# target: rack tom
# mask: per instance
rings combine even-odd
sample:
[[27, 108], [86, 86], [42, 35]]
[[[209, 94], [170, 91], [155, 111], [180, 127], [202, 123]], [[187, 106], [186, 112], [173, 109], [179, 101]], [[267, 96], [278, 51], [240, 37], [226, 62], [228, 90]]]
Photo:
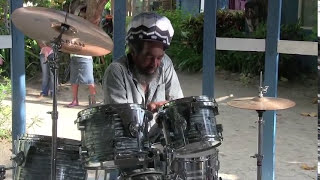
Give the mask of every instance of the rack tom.
[[174, 100], [164, 105], [159, 112], [156, 120], [162, 128], [165, 140], [166, 146], [171, 149], [175, 152], [177, 156], [182, 156], [189, 154], [194, 154], [196, 158], [200, 152], [203, 156], [203, 152], [209, 151], [214, 148], [221, 144], [221, 136], [220, 136], [217, 128], [215, 115], [218, 115], [218, 106], [216, 102], [212, 100], [205, 96], [193, 96]]
[[141, 105], [128, 103], [126, 104], [111, 104], [98, 106], [86, 109], [79, 112], [76, 122], [78, 125], [78, 129], [81, 130], [81, 138], [82, 146], [80, 152], [88, 168], [95, 167], [102, 167], [108, 169], [124, 168], [138, 165], [143, 163], [148, 153], [148, 143], [144, 143], [147, 141], [147, 124], [151, 112], [143, 109]]

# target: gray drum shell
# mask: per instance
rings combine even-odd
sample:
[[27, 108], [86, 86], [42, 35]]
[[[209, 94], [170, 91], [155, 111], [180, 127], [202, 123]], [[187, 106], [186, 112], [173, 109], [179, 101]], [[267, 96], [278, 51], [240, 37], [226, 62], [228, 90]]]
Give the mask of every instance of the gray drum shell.
[[172, 173], [171, 177], [177, 177], [177, 179], [182, 179], [182, 180], [186, 179], [203, 180], [218, 180], [218, 171], [220, 167], [219, 161], [218, 158], [218, 150], [215, 151], [215, 152], [210, 155], [205, 156], [196, 158], [175, 158], [173, 159], [170, 167]]
[[195, 96], [178, 99], [171, 101], [162, 108], [165, 113], [165, 118], [163, 131], [166, 133], [167, 142], [169, 147], [179, 154], [185, 154], [196, 153], [217, 147], [221, 144], [221, 140], [218, 134], [216, 126], [216, 119], [215, 117], [218, 113], [218, 107], [215, 101], [210, 99], [205, 96]]
[[83, 156], [88, 167], [100, 163], [107, 162], [112, 164], [110, 168], [118, 168], [114, 161], [117, 159], [139, 159], [140, 153], [144, 153], [148, 149], [144, 145], [145, 137], [145, 133], [143, 130], [134, 137], [130, 132], [131, 123], [135, 123], [144, 129], [144, 118], [146, 111], [139, 104], [127, 104], [109, 104], [86, 109], [78, 113], [78, 118], [75, 123], [78, 123], [78, 129], [81, 130], [82, 135], [81, 139], [82, 143], [82, 148], [87, 152], [81, 156]]
[[[52, 137], [48, 136], [26, 134], [15, 141], [15, 153], [23, 152], [25, 157], [25, 161], [21, 165], [16, 167], [14, 170], [15, 173], [14, 180], [51, 180], [51, 157], [52, 141]], [[85, 180], [86, 172], [83, 166], [79, 155], [79, 151], [80, 141], [70, 139], [62, 138], [57, 138], [57, 147], [56, 170], [56, 174], [57, 180], [67, 180], [71, 179], [78, 180]]]

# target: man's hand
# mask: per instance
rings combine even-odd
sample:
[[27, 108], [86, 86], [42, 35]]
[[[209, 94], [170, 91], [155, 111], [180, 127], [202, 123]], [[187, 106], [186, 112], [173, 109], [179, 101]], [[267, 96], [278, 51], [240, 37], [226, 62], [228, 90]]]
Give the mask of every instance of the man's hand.
[[162, 101], [158, 102], [152, 102], [147, 105], [147, 110], [151, 111], [152, 112], [157, 112], [160, 107], [168, 102], [169, 101]]

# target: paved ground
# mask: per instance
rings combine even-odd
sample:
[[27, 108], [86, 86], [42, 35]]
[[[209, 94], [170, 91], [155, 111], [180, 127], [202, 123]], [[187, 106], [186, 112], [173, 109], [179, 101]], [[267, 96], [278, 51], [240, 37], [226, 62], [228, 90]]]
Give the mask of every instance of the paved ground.
[[[277, 180], [309, 180], [316, 179], [317, 175], [317, 118], [308, 116], [301, 115], [301, 113], [317, 113], [317, 104], [311, 103], [317, 94], [317, 84], [316, 80], [307, 80], [299, 84], [295, 84], [283, 82], [279, 82], [278, 95], [279, 97], [291, 99], [296, 102], [296, 106], [290, 109], [277, 112], [277, 117], [275, 167], [275, 176]], [[219, 109], [220, 115], [217, 116], [217, 121], [223, 125], [224, 129], [223, 135], [224, 140], [219, 148], [220, 151], [219, 156], [221, 167], [219, 173], [224, 180], [252, 180], [256, 179], [256, 159], [249, 158], [257, 152], [257, 126], [255, 122], [257, 119], [257, 115], [255, 111], [243, 110], [230, 107], [225, 104], [232, 98], [219, 102]], [[40, 85], [39, 81], [27, 83], [27, 95], [26, 106], [27, 114], [26, 116], [28, 125], [34, 120], [40, 120], [39, 127], [35, 126], [29, 128], [27, 132], [36, 134], [47, 135], [51, 135], [51, 117], [46, 112], [52, 109], [51, 101], [47, 99], [38, 100], [35, 96], [38, 94]], [[59, 118], [58, 121], [58, 136], [73, 139], [80, 140], [80, 133], [74, 123], [78, 112], [87, 107], [87, 87], [81, 86], [80, 92], [81, 102], [82, 106], [73, 109], [62, 107], [71, 101], [70, 85], [64, 85], [59, 92], [58, 103]], [[215, 82], [215, 96], [217, 99], [231, 94], [235, 97], [249, 97], [256, 96], [258, 92], [258, 81], [245, 87], [239, 80], [236, 74], [218, 73]], [[202, 74], [179, 73], [179, 76], [185, 96], [197, 96], [202, 94]], [[0, 164], [4, 164], [9, 165], [10, 147], [10, 143], [2, 142], [0, 145]], [[98, 98], [102, 100], [101, 87], [98, 87]], [[10, 179], [10, 173], [9, 175], [7, 179]]]

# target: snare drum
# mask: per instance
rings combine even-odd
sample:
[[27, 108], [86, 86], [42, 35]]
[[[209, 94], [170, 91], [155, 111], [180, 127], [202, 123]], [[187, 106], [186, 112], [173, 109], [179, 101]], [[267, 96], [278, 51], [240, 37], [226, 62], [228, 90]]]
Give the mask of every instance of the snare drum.
[[216, 127], [216, 119], [215, 117], [218, 113], [218, 107], [216, 102], [212, 100], [205, 96], [195, 96], [193, 97], [188, 97], [175, 100], [171, 101], [163, 106], [160, 110], [156, 120], [162, 127], [163, 132], [166, 142], [166, 146], [171, 149], [176, 153], [176, 156], [180, 156], [182, 157], [187, 154], [194, 154], [194, 157], [200, 157], [196, 154], [200, 152], [203, 156], [203, 152], [210, 151], [210, 149], [217, 147], [221, 144], [221, 140]]
[[97, 106], [83, 110], [78, 113], [78, 117], [76, 121], [79, 130], [81, 130], [81, 139], [82, 145], [81, 150], [81, 154], [88, 168], [97, 167], [103, 167], [106, 169], [111, 169], [124, 168], [134, 166], [143, 162], [148, 153], [148, 143], [145, 143], [147, 135], [147, 130], [148, 116], [150, 112], [142, 108], [140, 104], [113, 104]]
[[[52, 137], [48, 136], [26, 134], [15, 141], [15, 154], [19, 154], [22, 161], [18, 163], [18, 166], [14, 169], [15, 173], [14, 180], [47, 180], [51, 179], [51, 157], [52, 141]], [[86, 176], [86, 172], [82, 165], [82, 163], [79, 155], [79, 151], [80, 141], [62, 138], [57, 138], [57, 146], [56, 169], [56, 176], [57, 180], [67, 180], [71, 179], [78, 180], [84, 180]]]

